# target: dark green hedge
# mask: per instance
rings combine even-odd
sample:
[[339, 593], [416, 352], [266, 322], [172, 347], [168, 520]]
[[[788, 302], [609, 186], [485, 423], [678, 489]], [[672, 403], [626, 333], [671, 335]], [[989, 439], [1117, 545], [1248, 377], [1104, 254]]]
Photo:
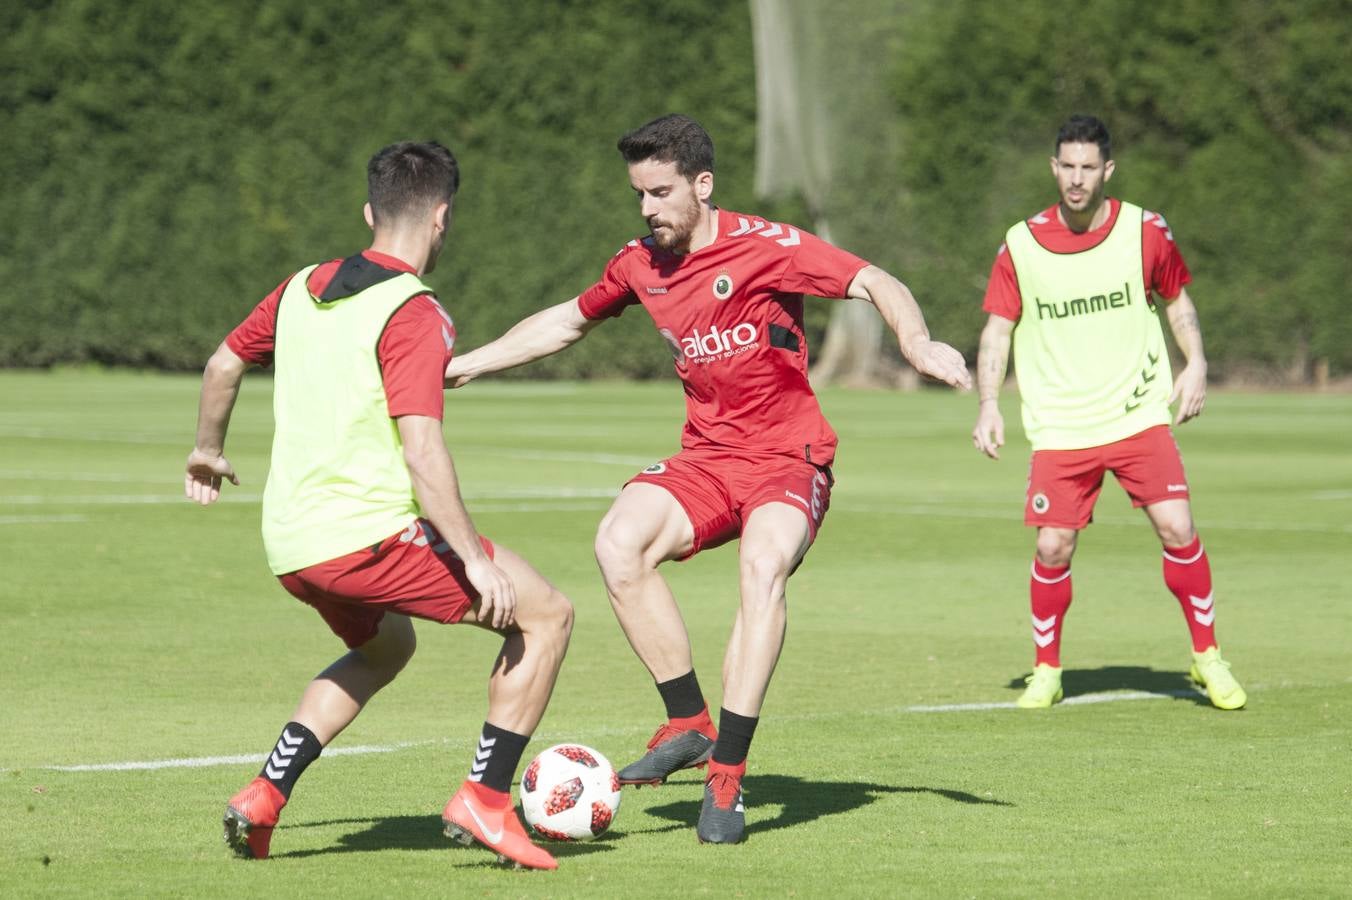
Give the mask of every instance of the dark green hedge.
[[[464, 175], [448, 256], [430, 280], [451, 310], [466, 345], [481, 343], [533, 309], [569, 298], [598, 277], [606, 260], [642, 228], [614, 141], [626, 130], [673, 109], [697, 116], [716, 137], [720, 196], [727, 204], [749, 204], [754, 156], [755, 84], [748, 11], [744, 5], [668, 0], [658, 8], [645, 2], [534, 2], [524, 5], [486, 0], [384, 4], [283, 0], [229, 3], [187, 0], [122, 4], [96, 2], [8, 5], [0, 16], [0, 128], [8, 161], [0, 176], [6, 223], [0, 272], [0, 364], [31, 366], [74, 361], [198, 368], [220, 338], [269, 290], [302, 263], [359, 250], [369, 236], [361, 217], [366, 159], [394, 139], [436, 138], [457, 152]], [[538, 375], [649, 375], [669, 371], [669, 354], [642, 315], [629, 315], [597, 332], [582, 347], [533, 368]]]
[[[904, 260], [919, 292], [947, 297], [983, 284], [1005, 227], [1056, 200], [1047, 161], [1059, 122], [1074, 111], [1096, 113], [1112, 128], [1117, 169], [1109, 191], [1166, 215], [1195, 279], [1189, 291], [1199, 308], [1213, 373], [1223, 376], [1260, 367], [1304, 379], [1323, 359], [1336, 374], [1352, 372], [1352, 314], [1344, 293], [1352, 278], [1352, 112], [1352, 4], [1340, 0], [1185, 0], [1166, 4], [1087, 0], [1070, 8], [1060, 4], [938, 3], [912, 21], [892, 84], [907, 153], [899, 157], [894, 177], [911, 189], [903, 208]], [[935, 318], [943, 332], [970, 335], [981, 313], [944, 304]]]
[[[755, 132], [755, 73], [747, 5], [696, 0], [355, 2], [29, 1], [0, 9], [0, 204], [0, 366], [86, 362], [196, 369], [218, 341], [274, 285], [301, 264], [363, 247], [364, 162], [380, 146], [401, 138], [437, 138], [457, 151], [464, 173], [449, 257], [430, 279], [453, 312], [466, 347], [490, 339], [524, 314], [580, 292], [641, 225], [614, 144], [620, 132], [674, 109], [699, 117], [718, 143], [718, 199], [804, 223], [799, 205], [770, 206], [751, 197]], [[1300, 369], [1323, 357], [1339, 372], [1352, 365], [1352, 319], [1340, 294], [1352, 275], [1349, 39], [1347, 3], [1192, 1], [1164, 5], [1086, 0], [1072, 17], [1055, 5], [954, 1], [901, 3], [900, 49], [841, 45], [841, 54], [872, 53], [895, 92], [862, 144], [900, 128], [894, 166], [842, 172], [841, 209], [828, 210], [840, 243], [897, 271], [920, 295], [937, 333], [971, 351], [981, 323], [980, 289], [1005, 226], [1051, 199], [1045, 161], [1056, 122], [1073, 110], [1097, 111], [1116, 130], [1119, 192], [1169, 216], [1196, 277], [1194, 289], [1214, 362]], [[528, 373], [548, 376], [659, 375], [669, 371], [668, 354], [642, 315], [631, 314]]]

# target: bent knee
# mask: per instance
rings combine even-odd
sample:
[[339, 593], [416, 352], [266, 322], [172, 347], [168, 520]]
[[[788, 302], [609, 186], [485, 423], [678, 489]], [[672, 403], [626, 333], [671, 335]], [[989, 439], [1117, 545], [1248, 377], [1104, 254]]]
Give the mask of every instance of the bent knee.
[[539, 634], [566, 642], [570, 637], [574, 622], [574, 608], [570, 600], [563, 594], [551, 586], [548, 592], [538, 603], [534, 603], [526, 610], [519, 610], [517, 616], [517, 625], [522, 631]]
[[1073, 534], [1068, 537], [1061, 534], [1051, 533], [1039, 534], [1036, 545], [1036, 551], [1039, 561], [1045, 565], [1058, 567], [1069, 564], [1076, 548], [1076, 541]]
[[788, 575], [789, 563], [781, 555], [771, 552], [749, 554], [742, 558], [740, 568], [743, 587], [743, 605], [775, 605], [783, 602], [784, 594], [784, 586]]
[[629, 531], [608, 518], [599, 525], [594, 542], [594, 550], [597, 562], [608, 582], [617, 581], [622, 582], [637, 579], [646, 567], [644, 560], [644, 549]]
[[1161, 523], [1156, 528], [1158, 536], [1164, 546], [1174, 548], [1185, 547], [1192, 543], [1196, 535], [1194, 528], [1191, 522], [1187, 520], [1176, 522]]
[[381, 632], [377, 638], [355, 650], [365, 661], [368, 665], [386, 672], [391, 677], [398, 674], [407, 664], [416, 652], [417, 644], [416, 633], [410, 625], [394, 633]]
[[550, 604], [553, 613], [552, 620], [557, 630], [562, 633], [565, 640], [571, 635], [575, 619], [575, 612], [574, 607], [570, 600], [559, 591], [555, 590], [551, 593]]

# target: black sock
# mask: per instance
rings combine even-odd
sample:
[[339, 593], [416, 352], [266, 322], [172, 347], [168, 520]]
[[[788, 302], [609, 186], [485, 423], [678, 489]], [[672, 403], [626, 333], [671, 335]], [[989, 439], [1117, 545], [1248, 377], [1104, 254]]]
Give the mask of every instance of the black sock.
[[670, 680], [655, 684], [665, 705], [668, 718], [689, 718], [700, 714], [705, 708], [705, 701], [693, 669], [686, 674]]
[[718, 737], [713, 752], [713, 760], [718, 763], [735, 766], [745, 761], [759, 718], [742, 716], [721, 708], [720, 713]]
[[282, 795], [288, 799], [297, 780], [309, 765], [321, 754], [322, 746], [316, 736], [305, 726], [293, 721], [287, 723], [259, 775], [275, 786]]
[[468, 777], [469, 781], [477, 782], [492, 790], [510, 793], [511, 785], [525, 748], [530, 738], [495, 726], [485, 721]]

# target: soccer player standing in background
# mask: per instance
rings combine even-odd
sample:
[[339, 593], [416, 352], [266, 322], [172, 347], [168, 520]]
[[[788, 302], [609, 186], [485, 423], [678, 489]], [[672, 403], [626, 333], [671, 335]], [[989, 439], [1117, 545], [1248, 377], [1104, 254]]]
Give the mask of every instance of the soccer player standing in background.
[[[676, 770], [710, 763], [697, 833], [701, 841], [735, 844], [745, 833], [741, 783], [750, 744], [786, 629], [786, 582], [812, 544], [829, 503], [836, 436], [823, 416], [807, 379], [807, 347], [802, 320], [803, 293], [873, 302], [896, 335], [902, 354], [920, 373], [966, 388], [971, 381], [960, 353], [931, 339], [911, 292], [890, 274], [797, 228], [717, 208], [712, 203], [714, 156], [711, 137], [692, 118], [670, 114], [623, 136], [618, 144], [650, 235], [631, 241], [610, 260], [601, 279], [579, 296], [528, 317], [497, 340], [454, 360], [445, 373], [450, 386], [552, 354], [577, 341], [599, 322], [641, 303], [671, 348], [688, 403], [681, 452], [642, 471], [628, 482], [599, 526], [594, 548], [614, 610], [631, 645], [654, 679], [669, 716], [649, 743], [649, 753], [619, 772], [623, 784], [659, 784]], [[674, 597], [657, 567], [738, 538], [741, 600], [726, 651], [719, 727], [715, 729], [694, 671], [689, 637]]]
[[[972, 435], [976, 448], [995, 460], [1004, 441], [1004, 423], [997, 404], [1013, 338], [1024, 426], [1033, 448], [1024, 521], [1038, 530], [1030, 586], [1036, 664], [1018, 706], [1043, 709], [1062, 699], [1060, 648], [1065, 616], [1072, 599], [1070, 569], [1079, 531], [1088, 525], [1106, 473], [1111, 470], [1137, 507], [1143, 508], [1163, 545], [1163, 580], [1181, 604], [1192, 637], [1193, 661], [1190, 674], [1219, 709], [1239, 709], [1247, 699], [1221, 655], [1215, 636], [1215, 609], [1209, 560], [1194, 526], [1182, 461], [1170, 427], [1170, 404], [1179, 401], [1173, 424], [1182, 424], [1203, 411], [1207, 370], [1197, 312], [1184, 286], [1192, 279], [1163, 216], [1105, 196], [1105, 186], [1114, 171], [1109, 133], [1097, 117], [1072, 116], [1058, 131], [1051, 167], [1060, 195], [1059, 203], [1010, 228], [996, 258], [983, 304], [990, 317], [980, 337], [978, 363], [979, 415]], [[1170, 328], [1187, 362], [1175, 382], [1151, 292], [1164, 299]]]
[[435, 142], [386, 146], [369, 161], [366, 218], [375, 235], [368, 251], [300, 270], [265, 298], [216, 350], [204, 374], [195, 447], [187, 460], [186, 496], [204, 505], [218, 500], [222, 479], [240, 483], [223, 453], [228, 422], [243, 375], [251, 365], [275, 362], [274, 397], [275, 432], [263, 506], [263, 534], [270, 567], [287, 591], [314, 608], [350, 650], [311, 681], [258, 777], [230, 800], [225, 813], [225, 839], [241, 857], [266, 858], [277, 817], [301, 773], [407, 663], [416, 648], [410, 615], [443, 623], [472, 623], [504, 637], [489, 680], [489, 708], [469, 775], [442, 812], [448, 835], [468, 844], [472, 838], [524, 867], [556, 869], [555, 859], [528, 839], [511, 804], [510, 788], [523, 751], [547, 704], [572, 630], [572, 606], [520, 557], [478, 535], [465, 508], [442, 430], [444, 369], [452, 357], [455, 326], [419, 276], [433, 270], [449, 227], [460, 171], [450, 151]]

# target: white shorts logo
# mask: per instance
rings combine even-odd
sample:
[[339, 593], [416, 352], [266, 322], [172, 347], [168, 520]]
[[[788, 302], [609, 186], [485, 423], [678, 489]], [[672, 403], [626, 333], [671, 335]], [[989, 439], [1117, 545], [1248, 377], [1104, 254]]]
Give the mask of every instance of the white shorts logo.
[[642, 469], [642, 474], [657, 475], [662, 474], [666, 471], [666, 467], [665, 463], [659, 462]]
[[825, 511], [825, 492], [829, 490], [829, 482], [824, 472], [818, 471], [813, 477], [810, 507], [810, 513], [814, 523], [820, 523]]
[[1050, 509], [1050, 503], [1047, 497], [1044, 493], [1039, 492], [1032, 497], [1031, 503], [1033, 511], [1038, 514], [1044, 514]]
[[459, 557], [451, 551], [450, 545], [441, 537], [431, 523], [424, 519], [415, 519], [400, 536], [400, 542], [405, 543], [411, 543], [416, 547], [426, 547], [430, 545], [433, 552], [439, 555], [450, 554], [458, 559]]

